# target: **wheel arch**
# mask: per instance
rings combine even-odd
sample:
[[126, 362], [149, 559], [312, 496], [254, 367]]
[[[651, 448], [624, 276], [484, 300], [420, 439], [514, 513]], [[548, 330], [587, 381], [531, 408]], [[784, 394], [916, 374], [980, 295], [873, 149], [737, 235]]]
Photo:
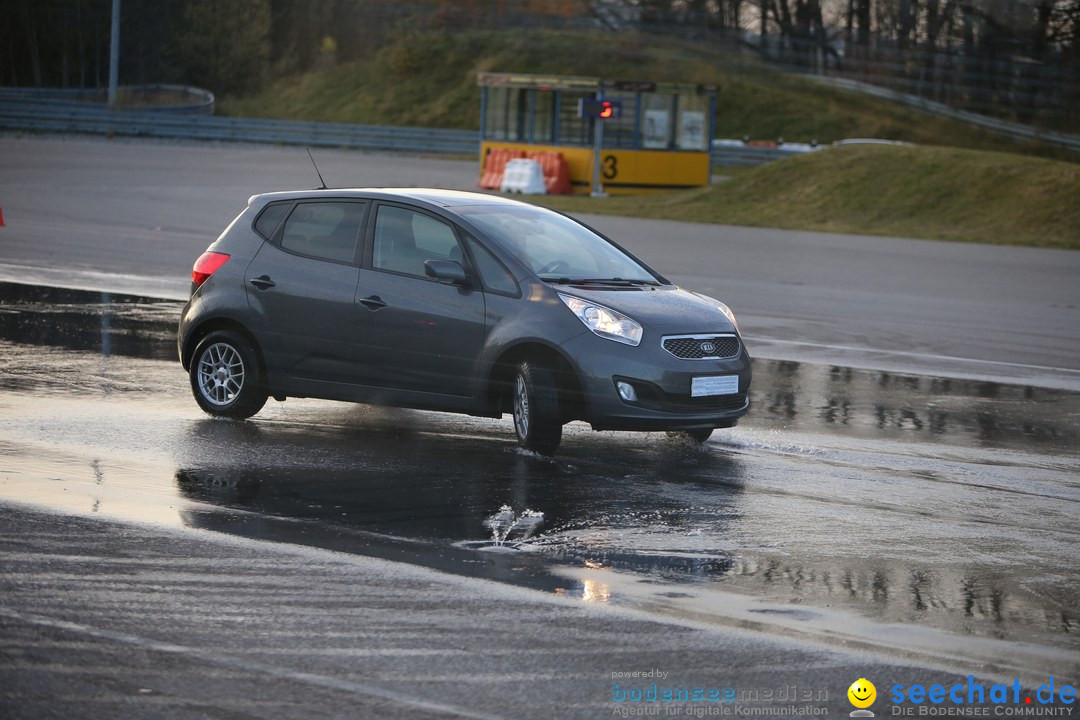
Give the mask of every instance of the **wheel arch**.
[[190, 331], [186, 337], [181, 359], [184, 370], [190, 370], [193, 355], [200, 342], [211, 333], [224, 330], [236, 332], [241, 335], [250, 342], [255, 351], [259, 366], [260, 373], [265, 383], [268, 378], [267, 365], [263, 350], [254, 336], [241, 322], [228, 318], [220, 317], [206, 320]]
[[587, 411], [587, 402], [578, 373], [573, 363], [557, 348], [540, 342], [525, 341], [504, 349], [491, 367], [487, 377], [486, 390], [486, 407], [493, 416], [512, 411], [512, 387], [516, 370], [520, 363], [526, 361], [540, 362], [554, 371], [558, 384], [560, 404], [564, 422], [575, 419], [584, 419]]

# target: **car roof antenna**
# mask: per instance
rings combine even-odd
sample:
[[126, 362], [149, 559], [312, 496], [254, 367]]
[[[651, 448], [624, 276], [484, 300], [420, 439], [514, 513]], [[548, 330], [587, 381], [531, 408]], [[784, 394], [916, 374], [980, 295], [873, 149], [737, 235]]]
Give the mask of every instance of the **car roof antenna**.
[[320, 187], [315, 189], [323, 190], [328, 189], [324, 180], [316, 164], [310, 151], [310, 148], [306, 148], [307, 153], [314, 167], [320, 181], [321, 185]]

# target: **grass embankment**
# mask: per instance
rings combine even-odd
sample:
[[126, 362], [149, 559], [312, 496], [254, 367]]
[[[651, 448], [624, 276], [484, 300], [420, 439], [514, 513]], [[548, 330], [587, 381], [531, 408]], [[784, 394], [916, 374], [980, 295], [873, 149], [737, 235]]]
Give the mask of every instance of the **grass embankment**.
[[931, 117], [876, 98], [822, 86], [808, 79], [780, 72], [739, 53], [648, 35], [531, 31], [474, 31], [453, 33], [431, 32], [403, 34], [367, 58], [326, 70], [278, 78], [256, 96], [220, 98], [218, 112], [236, 116], [467, 129], [479, 127], [480, 91], [475, 82], [479, 71], [529, 72], [720, 84], [715, 136], [827, 143], [847, 137], [877, 137], [918, 143], [1013, 151], [1049, 152], [1042, 148], [1030, 148], [954, 121]]
[[541, 197], [538, 202], [569, 212], [590, 212], [700, 222], [1001, 244], [1080, 249], [1080, 165], [1019, 155], [948, 148], [853, 145], [827, 149], [737, 173], [732, 179], [706, 188], [642, 197]]
[[[475, 80], [479, 71], [526, 72], [720, 84], [716, 136], [829, 142], [848, 137], [873, 137], [909, 141], [925, 147], [845, 146], [734, 173], [733, 180], [707, 188], [647, 197], [595, 199], [579, 197], [540, 200], [562, 209], [693, 221], [1007, 244], [1080, 248], [1080, 165], [1036, 159], [1030, 155], [1060, 157], [1064, 151], [1020, 144], [955, 122], [910, 111], [892, 103], [815, 84], [808, 79], [779, 72], [741, 55], [704, 46], [641, 35], [509, 31], [438, 33], [405, 33], [367, 58], [319, 72], [281, 77], [256, 96], [220, 99], [219, 110], [230, 115], [360, 123], [477, 129], [481, 96]], [[956, 148], [1000, 151], [974, 153]]]

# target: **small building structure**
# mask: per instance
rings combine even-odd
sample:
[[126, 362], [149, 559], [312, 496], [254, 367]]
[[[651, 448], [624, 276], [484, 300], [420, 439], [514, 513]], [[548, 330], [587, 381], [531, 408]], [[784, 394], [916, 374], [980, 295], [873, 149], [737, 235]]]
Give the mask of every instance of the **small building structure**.
[[[556, 76], [519, 73], [482, 73], [477, 77], [481, 92], [481, 177], [485, 177], [488, 161], [493, 151], [540, 152], [562, 153], [569, 171], [570, 183], [574, 192], [588, 192], [593, 182], [595, 123], [604, 122], [600, 166], [602, 188], [609, 194], [638, 194], [709, 185], [711, 174], [711, 144], [717, 104], [718, 86], [708, 85], [608, 80], [596, 77]], [[610, 100], [620, 105], [619, 116], [607, 119], [579, 116], [579, 101], [583, 99]]]

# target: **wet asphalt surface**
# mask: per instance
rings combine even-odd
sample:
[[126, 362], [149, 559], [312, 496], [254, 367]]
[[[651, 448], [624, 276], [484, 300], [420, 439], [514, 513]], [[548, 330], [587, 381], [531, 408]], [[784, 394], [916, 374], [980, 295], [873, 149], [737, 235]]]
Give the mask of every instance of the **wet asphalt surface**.
[[307, 400], [272, 403], [251, 422], [214, 421], [198, 411], [174, 354], [178, 302], [0, 283], [0, 498], [79, 513], [336, 550], [533, 588], [555, 595], [718, 625], [892, 653], [898, 657], [1024, 674], [1072, 676], [1080, 669], [1080, 441], [1080, 395], [1064, 391], [769, 360], [756, 362], [751, 415], [736, 429], [718, 432], [701, 448], [655, 434], [595, 433], [580, 423], [570, 426], [558, 457], [543, 458], [517, 449], [510, 422]]

